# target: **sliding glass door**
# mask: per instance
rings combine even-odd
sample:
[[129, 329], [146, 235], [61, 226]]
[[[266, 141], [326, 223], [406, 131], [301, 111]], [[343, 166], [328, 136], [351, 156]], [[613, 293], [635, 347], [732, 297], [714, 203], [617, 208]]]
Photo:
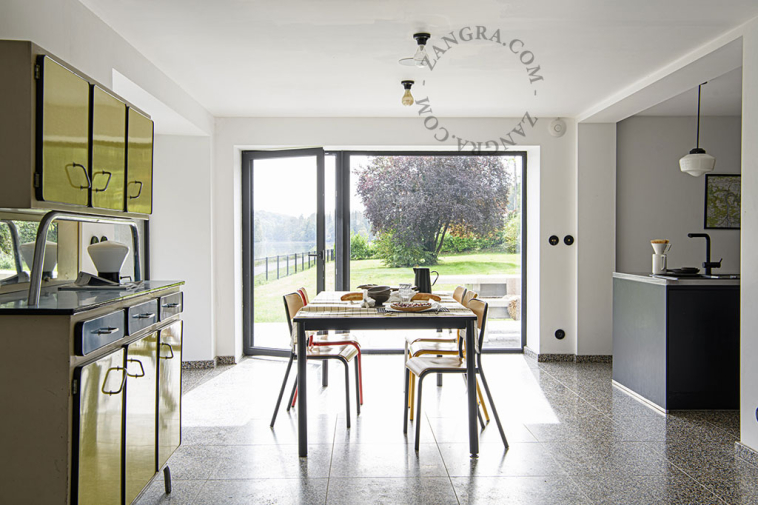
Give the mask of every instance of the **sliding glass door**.
[[[490, 303], [485, 349], [491, 351], [521, 351], [525, 342], [526, 288], [526, 153], [471, 154], [432, 152], [356, 152], [344, 151], [325, 153], [320, 149], [297, 150], [243, 153], [243, 199], [244, 345], [246, 354], [282, 354], [290, 344], [282, 297], [304, 286], [312, 299], [321, 290], [357, 290], [359, 285], [372, 283], [394, 286], [404, 282], [414, 283], [414, 266], [428, 267], [440, 275], [432, 291], [450, 292], [461, 284]], [[400, 352], [406, 335], [366, 332], [356, 335], [367, 352]]]
[[[244, 348], [247, 354], [262, 352], [285, 351], [289, 345], [288, 328], [283, 303], [283, 295], [305, 288], [311, 298], [326, 288], [326, 264], [331, 263], [333, 280], [333, 231], [331, 245], [327, 247], [325, 204], [325, 157], [322, 149], [296, 150], [243, 153], [243, 263], [244, 288], [243, 297]], [[333, 175], [333, 159], [330, 171]]]

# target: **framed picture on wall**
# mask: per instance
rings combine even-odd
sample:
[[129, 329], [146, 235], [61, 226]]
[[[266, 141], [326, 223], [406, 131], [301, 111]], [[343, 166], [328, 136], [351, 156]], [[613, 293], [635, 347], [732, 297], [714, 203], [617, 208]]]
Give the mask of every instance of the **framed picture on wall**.
[[717, 175], [707, 174], [705, 188], [705, 229], [740, 229], [741, 195], [741, 175]]

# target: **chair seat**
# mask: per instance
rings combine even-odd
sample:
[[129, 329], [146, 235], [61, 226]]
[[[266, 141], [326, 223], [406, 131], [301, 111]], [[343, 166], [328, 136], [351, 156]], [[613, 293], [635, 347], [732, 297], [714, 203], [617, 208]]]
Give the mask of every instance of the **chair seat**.
[[418, 376], [428, 372], [466, 372], [466, 360], [458, 357], [443, 357], [421, 356], [407, 360], [406, 366], [412, 373]]
[[316, 346], [308, 347], [307, 352], [308, 357], [323, 358], [336, 358], [340, 357], [349, 362], [358, 355], [358, 351], [353, 345], [338, 345], [334, 346]]
[[324, 343], [333, 342], [348, 342], [352, 345], [356, 345], [360, 348], [360, 344], [356, 339], [350, 338], [350, 334], [346, 333], [344, 334], [315, 335], [314, 336], [313, 341], [320, 344]]
[[458, 354], [458, 346], [455, 341], [449, 342], [417, 342], [410, 345], [409, 350], [410, 357], [417, 356], [419, 353], [428, 354], [440, 353], [451, 354], [449, 353]]
[[440, 333], [436, 332], [432, 333], [430, 332], [425, 335], [410, 335], [406, 336], [406, 343], [410, 345], [421, 342], [450, 342], [454, 343], [457, 342], [457, 338], [454, 334], [452, 335], [445, 333]]

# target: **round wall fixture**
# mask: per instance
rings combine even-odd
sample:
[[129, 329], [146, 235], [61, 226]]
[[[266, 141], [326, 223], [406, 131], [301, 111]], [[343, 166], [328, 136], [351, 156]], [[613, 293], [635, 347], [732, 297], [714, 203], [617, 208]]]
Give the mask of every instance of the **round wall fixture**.
[[557, 235], [553, 235], [549, 237], [549, 244], [553, 246], [556, 246], [560, 241], [559, 237]]
[[564, 238], [564, 242], [567, 246], [571, 246], [574, 242], [574, 239], [572, 235], [566, 235]]
[[549, 130], [550, 134], [554, 137], [561, 137], [565, 134], [567, 126], [564, 120], [557, 118], [549, 123]]
[[560, 329], [557, 329], [555, 333], [555, 337], [560, 340], [561, 340], [566, 337], [564, 336], [566, 335], [564, 330]]

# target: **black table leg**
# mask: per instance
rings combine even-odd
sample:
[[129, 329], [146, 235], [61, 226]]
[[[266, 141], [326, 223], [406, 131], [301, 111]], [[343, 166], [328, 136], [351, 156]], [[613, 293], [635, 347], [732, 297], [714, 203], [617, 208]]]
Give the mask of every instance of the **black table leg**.
[[298, 329], [297, 342], [298, 392], [298, 431], [299, 457], [307, 457], [308, 448], [307, 437], [308, 430], [307, 423], [307, 356], [306, 341], [304, 325], [301, 323], [297, 325]]
[[465, 343], [466, 345], [466, 366], [467, 370], [468, 410], [469, 437], [470, 451], [472, 457], [477, 457], [479, 452], [478, 441], [478, 435], [477, 414], [478, 408], [476, 386], [475, 361], [475, 344], [476, 330], [474, 321], [467, 322]]
[[324, 387], [328, 387], [328, 360], [323, 360], [321, 365], [322, 371], [322, 386]]

